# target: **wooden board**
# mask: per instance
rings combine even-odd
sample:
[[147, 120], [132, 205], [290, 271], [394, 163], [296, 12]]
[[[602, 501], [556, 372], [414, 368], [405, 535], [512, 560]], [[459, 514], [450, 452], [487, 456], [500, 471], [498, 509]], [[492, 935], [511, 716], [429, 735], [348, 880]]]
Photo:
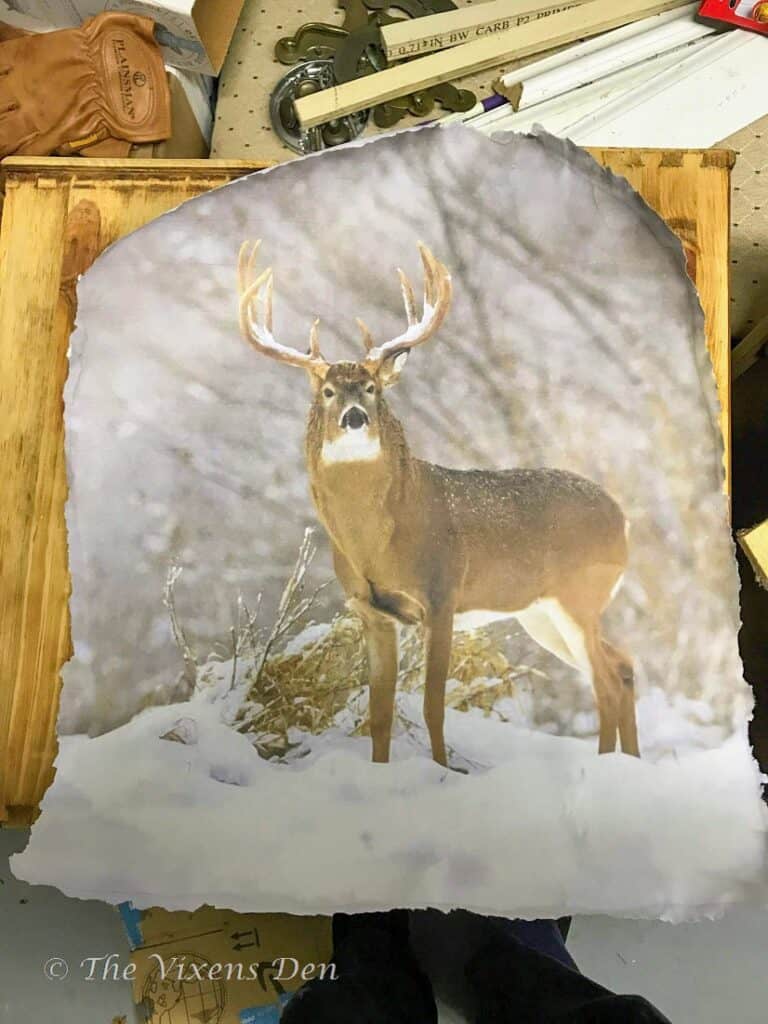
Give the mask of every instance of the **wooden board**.
[[[3, 414], [0, 441], [0, 478], [4, 481], [0, 506], [0, 786], [0, 822], [28, 825], [54, 773], [60, 668], [70, 652], [68, 608], [69, 582], [64, 521], [66, 486], [63, 449], [62, 393], [67, 371], [66, 355], [73, 314], [74, 275], [97, 251], [183, 201], [266, 165], [241, 161], [102, 161], [11, 158], [3, 163], [5, 198], [0, 234], [0, 376]], [[723, 408], [723, 428], [728, 454], [730, 434], [730, 378], [728, 314], [728, 267], [729, 175], [733, 155], [728, 151], [677, 151], [595, 150], [592, 154], [600, 163], [625, 176], [681, 237], [705, 312], [707, 337]]]
[[578, 5], [582, 0], [561, 0], [560, 4], [552, 0], [485, 0], [479, 5], [419, 17], [415, 19], [402, 19], [381, 28], [383, 48], [389, 62], [453, 46], [531, 22]]
[[334, 118], [360, 111], [412, 92], [535, 54], [682, 6], [688, 0], [589, 0], [583, 5], [483, 38], [441, 51], [295, 99], [294, 107], [299, 123], [306, 128], [325, 123]]

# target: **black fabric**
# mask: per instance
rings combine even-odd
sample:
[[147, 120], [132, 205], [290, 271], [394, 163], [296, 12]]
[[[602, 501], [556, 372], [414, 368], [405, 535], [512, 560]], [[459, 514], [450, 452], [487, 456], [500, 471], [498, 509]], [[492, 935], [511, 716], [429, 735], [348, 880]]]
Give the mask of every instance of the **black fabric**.
[[565, 940], [558, 922], [553, 920], [512, 920], [494, 917], [482, 917], [489, 941], [502, 942], [509, 936], [528, 949], [549, 956], [575, 971], [578, 969], [565, 944]]
[[474, 997], [476, 1009], [474, 1024], [670, 1024], [667, 1018], [641, 997], [616, 995], [580, 973], [547, 955], [529, 948], [510, 935], [502, 935], [479, 950], [467, 965], [466, 976]]
[[281, 1017], [281, 1024], [413, 1024], [437, 1024], [437, 1010], [429, 981], [418, 965], [409, 947], [407, 911], [394, 911], [387, 914], [335, 915], [333, 924], [335, 981], [327, 977], [309, 982], [287, 1004]]
[[[616, 995], [579, 973], [566, 951], [556, 922], [514, 922], [487, 917], [488, 941], [479, 948], [464, 967], [473, 1007], [471, 1024], [671, 1024], [668, 1020], [643, 997]], [[341, 915], [334, 916], [334, 949], [335, 981], [327, 977], [309, 982], [287, 1003], [280, 1021], [287, 1024], [437, 1024], [437, 1010], [429, 981], [410, 950], [407, 912], [395, 911], [385, 914]], [[540, 951], [549, 947], [555, 955]]]

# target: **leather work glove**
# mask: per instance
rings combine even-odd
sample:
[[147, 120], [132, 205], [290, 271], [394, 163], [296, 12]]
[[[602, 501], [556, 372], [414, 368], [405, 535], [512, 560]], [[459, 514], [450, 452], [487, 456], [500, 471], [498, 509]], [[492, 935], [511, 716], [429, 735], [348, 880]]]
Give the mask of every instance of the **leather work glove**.
[[71, 154], [93, 146], [99, 154], [126, 152], [130, 144], [165, 139], [171, 134], [169, 89], [161, 53], [153, 37], [153, 23], [150, 19], [117, 12], [106, 12], [84, 22], [80, 28], [24, 36], [0, 42], [0, 157], [16, 154], [28, 155]]

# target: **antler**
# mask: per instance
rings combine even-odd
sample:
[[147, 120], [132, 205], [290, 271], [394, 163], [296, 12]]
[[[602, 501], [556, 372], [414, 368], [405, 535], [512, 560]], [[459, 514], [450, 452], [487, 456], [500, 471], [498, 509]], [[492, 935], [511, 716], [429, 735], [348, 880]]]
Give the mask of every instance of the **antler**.
[[279, 361], [309, 370], [325, 369], [329, 365], [320, 352], [317, 319], [311, 325], [309, 339], [309, 351], [305, 353], [281, 344], [272, 335], [273, 318], [272, 314], [273, 280], [272, 268], [267, 268], [256, 277], [256, 259], [261, 243], [261, 239], [252, 244], [247, 241], [241, 245], [238, 262], [238, 275], [240, 299], [239, 306], [239, 317], [241, 330], [244, 337], [255, 350]]
[[417, 318], [413, 288], [404, 272], [398, 269], [402, 293], [408, 324], [405, 332], [379, 346], [375, 346], [370, 331], [363, 321], [358, 319], [367, 353], [364, 365], [375, 369], [391, 354], [408, 350], [426, 341], [434, 335], [444, 320], [450, 307], [452, 295], [451, 277], [446, 267], [436, 259], [428, 247], [419, 242], [419, 249], [424, 271], [424, 299], [422, 316]]

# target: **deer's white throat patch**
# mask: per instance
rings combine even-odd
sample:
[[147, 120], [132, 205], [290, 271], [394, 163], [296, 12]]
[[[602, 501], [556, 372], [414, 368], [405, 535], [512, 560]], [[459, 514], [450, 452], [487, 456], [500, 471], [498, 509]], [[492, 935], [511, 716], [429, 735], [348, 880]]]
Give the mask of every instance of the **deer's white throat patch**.
[[332, 441], [324, 441], [321, 451], [322, 461], [327, 464], [376, 460], [381, 454], [381, 446], [379, 438], [371, 435], [367, 426], [356, 430], [348, 430]]

